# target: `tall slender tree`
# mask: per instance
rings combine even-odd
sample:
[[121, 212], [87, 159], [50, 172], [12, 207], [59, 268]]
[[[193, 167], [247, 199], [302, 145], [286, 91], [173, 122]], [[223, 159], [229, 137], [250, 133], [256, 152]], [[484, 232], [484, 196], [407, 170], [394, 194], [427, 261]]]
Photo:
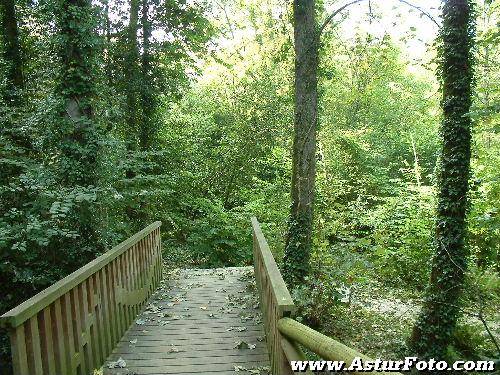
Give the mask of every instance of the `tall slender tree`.
[[292, 168], [292, 184], [291, 191], [292, 203], [284, 256], [285, 277], [290, 286], [294, 286], [301, 282], [307, 274], [312, 243], [313, 209], [315, 190], [317, 111], [318, 101], [317, 86], [318, 52], [319, 35], [315, 18], [315, 0], [294, 0], [293, 12], [294, 16], [295, 66], [294, 130]]
[[1, 28], [3, 31], [3, 46], [2, 50], [3, 54], [3, 58], [6, 63], [6, 86], [3, 97], [6, 102], [9, 102], [18, 98], [17, 91], [23, 87], [23, 78], [22, 59], [19, 38], [18, 21], [16, 15], [15, 3], [14, 0], [0, 0], [0, 18]]
[[124, 64], [126, 84], [126, 113], [125, 117], [127, 126], [129, 130], [127, 137], [128, 141], [127, 144], [130, 151], [137, 150], [137, 135], [141, 126], [141, 117], [140, 87], [141, 81], [140, 60], [140, 56], [138, 40], [140, 0], [130, 0], [130, 8], [129, 23], [126, 32], [126, 47]]
[[93, 116], [93, 103], [97, 95], [96, 81], [97, 59], [100, 43], [97, 31], [98, 23], [91, 0], [61, 0], [56, 3], [56, 16], [58, 51], [60, 66], [55, 89], [61, 104], [61, 115], [54, 123], [54, 137], [59, 137], [57, 144], [58, 162], [57, 178], [61, 188], [67, 190], [71, 196], [78, 195], [71, 216], [73, 222], [69, 223], [79, 235], [77, 241], [71, 241], [66, 245], [70, 261], [74, 262], [68, 268], [78, 267], [94, 257], [100, 250], [96, 220], [91, 201], [85, 195], [94, 193], [99, 176], [98, 158], [102, 133]]
[[446, 359], [448, 348], [460, 313], [459, 298], [463, 285], [467, 266], [468, 252], [465, 242], [466, 232], [466, 214], [468, 202], [468, 185], [471, 149], [471, 120], [468, 115], [472, 101], [473, 61], [471, 49], [473, 45], [474, 26], [472, 4], [471, 0], [446, 0], [443, 7], [443, 24], [441, 29], [440, 72], [442, 83], [442, 100], [441, 104], [443, 115], [441, 127], [442, 144], [439, 167], [438, 186], [439, 191], [435, 238], [436, 251], [433, 260], [431, 276], [422, 312], [415, 325], [412, 336], [412, 344], [419, 355], [425, 358], [432, 358]]
[[96, 65], [97, 35], [96, 31], [97, 23], [95, 17], [92, 17], [93, 9], [90, 0], [69, 0], [60, 2], [57, 13], [57, 19], [59, 30], [59, 56], [61, 63], [56, 91], [63, 102], [64, 110], [63, 116], [68, 124], [65, 140], [61, 145], [62, 153], [69, 159], [63, 171], [63, 175], [69, 184], [90, 185], [95, 184], [96, 155], [98, 139], [96, 133], [96, 127], [93, 121], [92, 101], [96, 94], [95, 75]]
[[[20, 114], [18, 110], [22, 104], [22, 89], [24, 88], [23, 63], [18, 23], [19, 22], [17, 14], [14, 0], [0, 0], [0, 22], [3, 44], [0, 49], [2, 52], [2, 59], [5, 65], [5, 77], [3, 89], [0, 95], [7, 107], [4, 109], [11, 114], [7, 116], [1, 116], [1, 121], [0, 128], [2, 133], [17, 147], [17, 151], [22, 153], [32, 148], [29, 136], [21, 130], [18, 122], [15, 118]], [[14, 171], [14, 175], [17, 175], [19, 171]]]
[[149, 0], [142, 0], [142, 12], [141, 16], [142, 30], [142, 37], [143, 41], [142, 45], [143, 49], [141, 59], [141, 72], [142, 76], [141, 89], [141, 106], [143, 113], [143, 117], [141, 127], [139, 133], [139, 144], [141, 150], [148, 150], [151, 145], [151, 140], [154, 135], [153, 127], [155, 127], [154, 120], [154, 115], [156, 108], [154, 89], [154, 84], [152, 80], [151, 52], [150, 49], [151, 45], [152, 23], [149, 14]]

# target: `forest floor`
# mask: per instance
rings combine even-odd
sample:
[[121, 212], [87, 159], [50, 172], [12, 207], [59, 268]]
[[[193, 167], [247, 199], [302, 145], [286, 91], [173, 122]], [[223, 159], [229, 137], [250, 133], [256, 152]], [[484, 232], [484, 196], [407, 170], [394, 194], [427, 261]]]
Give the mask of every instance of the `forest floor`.
[[[326, 325], [327, 333], [345, 344], [354, 348], [370, 356], [398, 360], [406, 355], [407, 346], [405, 340], [410, 336], [412, 328], [420, 310], [422, 298], [421, 294], [411, 293], [405, 290], [388, 287], [375, 282], [358, 285], [352, 295], [350, 304], [338, 305], [333, 308], [331, 319]], [[477, 317], [469, 316], [464, 316], [459, 325], [464, 341], [462, 349], [473, 353], [495, 353], [495, 348], [482, 323]], [[500, 337], [500, 311], [493, 306], [486, 309], [485, 316], [490, 331], [498, 341]]]

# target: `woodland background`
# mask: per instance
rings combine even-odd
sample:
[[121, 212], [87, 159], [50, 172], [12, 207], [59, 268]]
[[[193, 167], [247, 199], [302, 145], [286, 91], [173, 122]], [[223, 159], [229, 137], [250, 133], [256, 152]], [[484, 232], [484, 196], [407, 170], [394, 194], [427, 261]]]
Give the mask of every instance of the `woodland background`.
[[[84, 12], [71, 7], [72, 2], [56, 0], [15, 0], [14, 18], [8, 17], [11, 1], [3, 0], [0, 73], [0, 314], [47, 287], [154, 220], [162, 220], [164, 255], [170, 266], [211, 267], [248, 265], [252, 263], [250, 216], [258, 216], [277, 259], [281, 259], [289, 212], [293, 123], [293, 29], [289, 3], [281, 0], [223, 0], [203, 1], [173, 0], [88, 1]], [[306, 321], [371, 356], [401, 357], [430, 273], [436, 200], [435, 172], [439, 161], [440, 86], [436, 76], [436, 45], [421, 40], [421, 30], [436, 27], [414, 10], [395, 1], [389, 16], [382, 5], [375, 1], [354, 7], [355, 18], [345, 11], [321, 38], [319, 76], [319, 119], [313, 249], [307, 285], [293, 292], [302, 303], [301, 314]], [[500, 182], [500, 69], [500, 1], [480, 0], [476, 6], [476, 84], [471, 115], [474, 125], [467, 240], [471, 255], [463, 304], [464, 315], [454, 338], [452, 357], [498, 358], [500, 289]], [[77, 103], [93, 119], [75, 132], [68, 98], [81, 96], [86, 103]], [[323, 17], [342, 2], [331, 0], [317, 3], [317, 13]], [[3, 336], [0, 372], [7, 371], [8, 343]], [[75, 44], [84, 52], [77, 65], [67, 65]], [[12, 18], [17, 28], [12, 39]]]

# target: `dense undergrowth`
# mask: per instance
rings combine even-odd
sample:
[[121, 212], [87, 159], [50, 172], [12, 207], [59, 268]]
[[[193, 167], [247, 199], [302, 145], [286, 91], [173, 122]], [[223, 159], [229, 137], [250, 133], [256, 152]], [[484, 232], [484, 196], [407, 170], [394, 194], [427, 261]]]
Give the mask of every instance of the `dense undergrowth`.
[[[26, 89], [32, 99], [15, 113], [3, 102], [0, 114], [4, 122], [13, 122], [34, 141], [27, 151], [9, 141], [6, 132], [0, 136], [0, 161], [3, 175], [0, 193], [0, 313], [5, 311], [79, 267], [83, 258], [88, 260], [153, 221], [161, 219], [165, 261], [172, 266], [211, 267], [252, 265], [251, 215], [258, 218], [277, 260], [281, 261], [290, 201], [291, 139], [293, 128], [292, 84], [293, 48], [287, 7], [279, 2], [231, 1], [225, 5], [229, 20], [210, 8], [203, 10], [221, 38], [230, 39], [197, 59], [179, 55], [175, 42], [159, 48], [154, 60], [164, 81], [158, 83], [154, 139], [147, 150], [131, 149], [128, 138], [133, 131], [124, 120], [127, 108], [122, 43], [111, 44], [109, 57], [114, 65], [111, 82], [106, 78], [104, 61], [96, 70], [99, 95], [93, 104], [96, 122], [103, 135], [99, 138], [98, 167], [94, 185], [62, 188], [58, 182], [60, 155], [52, 135], [59, 123], [55, 109], [51, 65], [51, 31], [45, 9], [25, 10], [41, 35], [22, 30], [30, 56], [36, 56], [25, 69], [30, 81]], [[400, 357], [406, 350], [406, 342], [430, 272], [435, 216], [435, 174], [438, 152], [439, 86], [434, 77], [433, 49], [430, 45], [420, 65], [410, 60], [404, 43], [387, 33], [376, 36], [359, 29], [353, 38], [342, 37], [340, 28], [334, 28], [321, 45], [320, 89], [320, 120], [312, 270], [305, 288], [292, 291], [301, 306], [300, 316], [313, 326], [373, 356]], [[486, 19], [479, 19], [477, 86], [473, 115], [475, 124], [468, 231], [468, 244], [471, 254], [462, 322], [450, 349], [454, 356], [470, 358], [499, 358], [494, 341], [500, 342], [499, 315], [500, 183], [500, 146], [498, 104], [498, 30], [499, 2], [483, 9]], [[87, 219], [94, 226], [98, 247], [81, 237], [75, 218], [88, 211]], [[493, 340], [478, 317], [480, 311], [491, 332]], [[5, 357], [8, 347], [4, 338], [1, 350]], [[227, 37], [240, 29], [241, 37]]]

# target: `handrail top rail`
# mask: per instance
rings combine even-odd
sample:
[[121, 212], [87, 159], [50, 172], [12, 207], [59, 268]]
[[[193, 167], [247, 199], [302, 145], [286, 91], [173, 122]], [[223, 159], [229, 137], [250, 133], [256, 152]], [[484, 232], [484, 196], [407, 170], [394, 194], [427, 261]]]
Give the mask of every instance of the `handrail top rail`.
[[37, 294], [4, 314], [0, 318], [0, 327], [10, 327], [14, 328], [19, 326], [46, 307], [91, 276], [122, 254], [127, 250], [153, 231], [161, 226], [161, 221], [156, 221], [122, 242], [103, 254]]
[[[368, 361], [374, 361], [371, 358], [313, 329], [291, 318], [286, 317], [280, 319], [277, 324], [279, 332], [287, 338], [304, 346], [304, 347], [318, 355], [325, 360], [334, 361], [343, 361], [348, 366], [351, 364], [354, 358], [358, 357], [362, 359], [365, 364]], [[389, 374], [402, 375], [400, 372], [392, 372]], [[365, 372], [361, 371], [352, 373], [356, 374], [364, 374]], [[377, 373], [390, 375], [386, 372], [379, 372]]]
[[291, 313], [295, 311], [296, 307], [292, 298], [279, 270], [268, 244], [263, 234], [259, 223], [256, 217], [252, 217], [251, 219], [253, 230], [259, 245], [260, 250], [265, 267], [268, 272], [269, 278], [276, 302], [278, 308], [281, 313]]

